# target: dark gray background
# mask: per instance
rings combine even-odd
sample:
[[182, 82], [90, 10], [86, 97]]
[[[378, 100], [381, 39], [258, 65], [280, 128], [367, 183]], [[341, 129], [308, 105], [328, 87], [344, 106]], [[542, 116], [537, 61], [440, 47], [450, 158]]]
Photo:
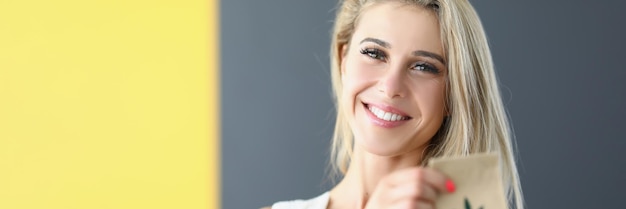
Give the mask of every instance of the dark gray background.
[[[625, 152], [626, 62], [626, 1], [501, 1], [473, 0], [488, 34], [506, 105], [511, 117], [518, 144], [521, 180], [528, 208], [624, 208], [626, 183]], [[222, 207], [228, 209], [257, 208], [281, 200], [314, 197], [331, 188], [326, 172], [334, 115], [330, 94], [328, 54], [330, 32], [336, 0], [297, 1], [289, 0], [223, 0], [221, 6], [222, 164]]]

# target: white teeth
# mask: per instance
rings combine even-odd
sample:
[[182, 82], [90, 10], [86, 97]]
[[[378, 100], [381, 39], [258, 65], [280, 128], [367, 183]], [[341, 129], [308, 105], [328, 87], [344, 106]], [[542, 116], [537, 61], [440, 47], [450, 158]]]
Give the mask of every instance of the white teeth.
[[397, 121], [404, 120], [408, 119], [408, 117], [404, 117], [400, 115], [388, 112], [386, 112], [378, 108], [373, 106], [369, 106], [369, 109], [377, 118], [388, 121]]

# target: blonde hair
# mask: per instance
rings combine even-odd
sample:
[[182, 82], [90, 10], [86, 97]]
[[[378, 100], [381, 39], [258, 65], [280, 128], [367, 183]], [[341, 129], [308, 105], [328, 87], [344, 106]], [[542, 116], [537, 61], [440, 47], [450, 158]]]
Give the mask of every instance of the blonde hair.
[[[523, 198], [512, 146], [513, 141], [508, 119], [501, 98], [493, 65], [491, 54], [483, 27], [475, 10], [467, 0], [396, 0], [407, 4], [424, 7], [434, 12], [439, 19], [441, 39], [447, 60], [448, 76], [446, 85], [447, 93], [446, 105], [450, 114], [436, 135], [432, 138], [421, 163], [424, 165], [430, 157], [450, 156], [462, 156], [475, 153], [492, 152], [500, 153], [502, 176], [510, 206], [515, 206], [519, 209], [523, 209]], [[383, 2], [379, 0], [345, 0], [340, 2], [332, 35], [331, 52], [331, 77], [337, 115], [331, 150], [332, 156], [331, 165], [342, 174], [346, 173], [351, 159], [353, 146], [353, 135], [339, 103], [342, 90], [340, 69], [343, 46], [348, 46], [355, 29], [359, 16], [363, 9], [377, 2]]]

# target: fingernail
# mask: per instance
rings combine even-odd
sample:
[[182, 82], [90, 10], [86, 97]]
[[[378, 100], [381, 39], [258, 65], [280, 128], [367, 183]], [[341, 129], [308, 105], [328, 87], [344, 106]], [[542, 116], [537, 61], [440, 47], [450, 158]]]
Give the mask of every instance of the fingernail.
[[455, 191], [455, 187], [454, 183], [450, 180], [448, 179], [446, 182], [446, 188], [449, 193], [453, 193]]

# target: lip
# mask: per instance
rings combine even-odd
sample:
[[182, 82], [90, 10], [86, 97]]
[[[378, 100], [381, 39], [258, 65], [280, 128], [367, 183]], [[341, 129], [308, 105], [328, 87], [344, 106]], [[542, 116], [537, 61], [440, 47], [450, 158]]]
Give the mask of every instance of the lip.
[[[363, 107], [368, 117], [373, 124], [384, 128], [394, 128], [402, 125], [411, 120], [412, 118], [405, 113], [391, 106], [385, 105], [381, 105], [366, 103], [362, 102]], [[373, 106], [378, 108], [386, 112], [388, 112], [400, 115], [409, 117], [409, 119], [407, 120], [395, 121], [389, 121], [383, 120], [377, 117], [369, 110], [368, 106]]]

